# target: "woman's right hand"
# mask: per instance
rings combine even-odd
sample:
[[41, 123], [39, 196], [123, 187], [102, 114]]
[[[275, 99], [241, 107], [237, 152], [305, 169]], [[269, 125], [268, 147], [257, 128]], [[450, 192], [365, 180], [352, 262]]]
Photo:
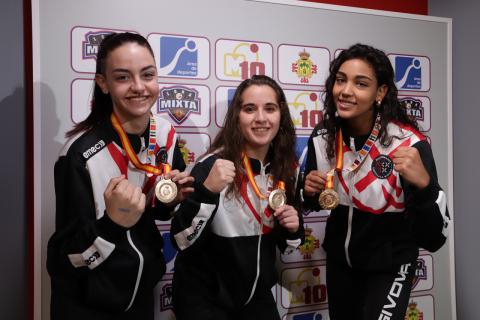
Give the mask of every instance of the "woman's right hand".
[[104, 192], [104, 197], [106, 208], [106, 212], [112, 221], [121, 226], [129, 228], [135, 225], [139, 220], [145, 210], [146, 196], [142, 192], [141, 188], [132, 184], [126, 179], [124, 175], [111, 179]]
[[316, 170], [313, 170], [309, 172], [305, 178], [304, 190], [304, 194], [307, 196], [312, 196], [315, 194], [319, 193], [325, 188], [326, 178], [326, 174], [320, 171]]
[[214, 164], [207, 177], [203, 184], [210, 191], [214, 193], [218, 193], [222, 191], [228, 184], [233, 182], [235, 175], [235, 167], [233, 162], [228, 160], [222, 159], [217, 159]]

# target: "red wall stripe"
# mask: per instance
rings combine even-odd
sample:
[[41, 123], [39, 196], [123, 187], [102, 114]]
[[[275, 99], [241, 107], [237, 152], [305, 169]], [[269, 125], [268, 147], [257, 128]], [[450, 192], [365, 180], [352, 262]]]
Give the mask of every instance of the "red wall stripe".
[[396, 0], [365, 0], [361, 1], [357, 0], [305, 0], [305, 1], [321, 3], [339, 5], [362, 8], [390, 11], [406, 13], [428, 15], [428, 0], [404, 0], [400, 1]]

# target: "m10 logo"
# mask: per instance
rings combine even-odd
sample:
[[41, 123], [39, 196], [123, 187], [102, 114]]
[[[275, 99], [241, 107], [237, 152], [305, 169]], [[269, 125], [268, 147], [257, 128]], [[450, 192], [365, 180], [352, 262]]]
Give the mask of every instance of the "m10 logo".
[[327, 290], [325, 282], [321, 280], [325, 278], [325, 269], [322, 265], [318, 267], [308, 268], [297, 268], [284, 270], [282, 274], [282, 282], [284, 289], [282, 289], [282, 306], [286, 308], [322, 304], [327, 302]]
[[284, 90], [293, 122], [297, 130], [305, 129], [306, 130], [311, 130], [319, 123], [323, 120], [323, 113], [319, 97], [321, 95], [317, 92], [292, 90], [291, 90]]
[[273, 71], [273, 50], [271, 45], [266, 43], [245, 41], [219, 39], [216, 44], [216, 76], [221, 80], [226, 80], [241, 81], [249, 78], [255, 75], [266, 75], [272, 77]]

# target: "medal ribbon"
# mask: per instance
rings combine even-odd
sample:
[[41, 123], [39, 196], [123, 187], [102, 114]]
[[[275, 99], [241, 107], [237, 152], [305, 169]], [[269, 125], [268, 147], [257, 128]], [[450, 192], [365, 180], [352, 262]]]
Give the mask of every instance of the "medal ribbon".
[[[371, 132], [369, 137], [359, 152], [358, 151], [357, 157], [349, 168], [344, 170], [348, 172], [352, 172], [356, 170], [363, 162], [369, 153], [373, 145], [378, 137], [381, 126], [380, 121], [381, 117], [379, 112], [376, 117], [374, 126]], [[334, 185], [334, 171], [341, 172], [343, 167], [344, 152], [343, 147], [343, 136], [342, 131], [343, 130], [339, 129], [336, 136], [336, 165], [334, 169], [330, 170], [327, 174], [325, 189], [333, 189]]]
[[[258, 186], [255, 181], [252, 170], [251, 166], [250, 161], [246, 154], [243, 154], [243, 159], [242, 157], [244, 167], [246, 171], [249, 181], [256, 195], [262, 200], [267, 198], [268, 197], [263, 194], [262, 194]], [[278, 181], [277, 186], [277, 188], [284, 190], [285, 190], [285, 183], [282, 181]]]
[[[165, 172], [166, 173], [170, 172], [170, 165], [164, 164], [162, 168], [146, 163], [147, 164], [141, 163], [133, 149], [131, 144], [126, 133], [121, 125], [119, 120], [113, 111], [110, 118], [113, 126], [119, 136], [123, 147], [129, 160], [137, 169], [142, 170], [150, 174], [157, 175], [161, 175]], [[153, 151], [155, 146], [155, 136], [151, 136], [156, 134], [156, 127], [155, 120], [150, 116], [150, 125], [151, 123], [149, 141], [148, 156], [153, 155]], [[151, 146], [153, 140], [153, 148]], [[152, 130], [152, 123], [153, 125], [153, 133]]]

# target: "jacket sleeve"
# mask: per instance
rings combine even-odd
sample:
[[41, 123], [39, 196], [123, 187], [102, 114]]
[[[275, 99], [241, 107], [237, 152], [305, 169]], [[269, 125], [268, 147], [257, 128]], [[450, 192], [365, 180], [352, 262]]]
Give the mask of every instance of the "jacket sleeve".
[[307, 196], [303, 193], [305, 181], [305, 177], [307, 176], [310, 171], [317, 170], [317, 164], [316, 157], [317, 157], [315, 149], [313, 142], [314, 137], [318, 136], [317, 132], [319, 129], [319, 125], [313, 130], [311, 135], [308, 141], [307, 150], [307, 155], [304, 174], [301, 177], [299, 184], [301, 185], [303, 201], [303, 209], [306, 211], [318, 211], [322, 209], [319, 204], [318, 199], [320, 194], [315, 194], [312, 196]]
[[97, 220], [90, 179], [87, 170], [80, 161], [76, 161], [73, 156], [67, 155], [59, 158], [54, 168], [56, 201], [56, 229], [48, 244], [47, 261], [47, 269], [51, 275], [68, 273], [75, 275], [86, 273], [95, 269], [111, 256], [115, 249], [118, 241], [125, 233], [126, 229], [116, 224], [105, 214]]
[[407, 213], [411, 220], [413, 233], [419, 245], [425, 249], [432, 252], [436, 251], [442, 247], [446, 240], [448, 233], [448, 227], [450, 220], [447, 204], [446, 194], [441, 188], [438, 183], [436, 168], [432, 152], [430, 146], [426, 140], [424, 140], [412, 145], [419, 151], [423, 164], [430, 176], [430, 181], [427, 187], [420, 189], [410, 185], [403, 180]]
[[178, 206], [173, 216], [171, 227], [171, 241], [177, 250], [186, 251], [201, 247], [204, 240], [208, 235], [210, 225], [218, 206], [219, 198], [219, 194], [210, 192], [203, 184], [207, 177], [217, 157], [213, 155], [203, 161], [196, 164], [191, 173], [195, 180], [194, 185], [194, 192]]

